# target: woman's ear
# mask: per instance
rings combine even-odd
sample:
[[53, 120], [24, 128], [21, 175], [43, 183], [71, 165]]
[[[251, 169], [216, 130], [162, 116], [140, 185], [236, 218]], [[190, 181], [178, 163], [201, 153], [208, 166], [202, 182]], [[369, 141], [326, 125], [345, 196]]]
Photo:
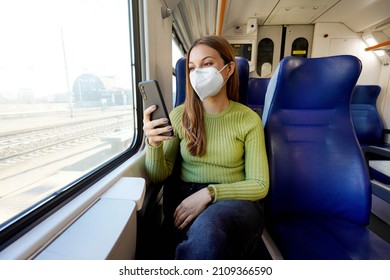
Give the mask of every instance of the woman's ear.
[[229, 64], [228, 69], [228, 77], [230, 77], [233, 73], [235, 69], [236, 66], [234, 62], [232, 60]]

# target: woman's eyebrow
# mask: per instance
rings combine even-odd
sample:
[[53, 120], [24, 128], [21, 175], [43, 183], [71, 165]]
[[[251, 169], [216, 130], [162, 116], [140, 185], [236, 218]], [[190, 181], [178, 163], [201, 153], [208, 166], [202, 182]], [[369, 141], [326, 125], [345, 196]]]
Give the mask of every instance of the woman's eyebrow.
[[[207, 56], [201, 59], [201, 61], [203, 61], [209, 58], [216, 59], [212, 56], [211, 55]], [[190, 61], [189, 62], [190, 65], [191, 63], [194, 64], [194, 62]]]

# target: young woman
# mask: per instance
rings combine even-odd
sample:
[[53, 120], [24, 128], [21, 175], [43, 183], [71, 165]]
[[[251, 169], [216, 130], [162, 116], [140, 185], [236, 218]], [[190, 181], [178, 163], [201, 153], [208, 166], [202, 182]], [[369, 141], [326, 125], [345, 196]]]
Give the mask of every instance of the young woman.
[[[162, 119], [150, 121], [150, 115], [156, 108], [152, 106], [144, 111], [144, 131], [147, 137], [146, 168], [153, 181], [163, 181], [171, 174], [179, 152], [181, 157], [180, 184], [176, 187], [167, 185], [165, 188], [172, 188], [171, 197], [164, 197], [164, 204], [170, 204], [165, 214], [167, 220], [171, 219], [173, 226], [183, 235], [176, 248], [176, 259], [241, 259], [250, 258], [251, 249], [255, 248], [261, 237], [263, 226], [263, 215], [260, 200], [267, 195], [269, 184], [268, 165], [264, 143], [263, 129], [260, 118], [254, 111], [238, 102], [238, 77], [233, 49], [226, 40], [218, 36], [206, 36], [195, 41], [187, 55], [187, 92], [184, 104], [173, 109], [170, 114], [172, 127], [156, 128], [168, 120]], [[159, 135], [173, 129], [175, 136], [171, 137]]]

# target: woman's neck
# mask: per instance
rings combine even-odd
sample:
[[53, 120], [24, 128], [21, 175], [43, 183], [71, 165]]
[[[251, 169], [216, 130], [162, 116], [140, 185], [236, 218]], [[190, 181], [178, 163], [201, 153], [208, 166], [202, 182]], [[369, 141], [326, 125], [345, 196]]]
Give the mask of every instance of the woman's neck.
[[203, 101], [203, 107], [205, 112], [209, 114], [217, 114], [223, 112], [229, 105], [229, 100], [226, 95], [223, 97], [210, 97]]

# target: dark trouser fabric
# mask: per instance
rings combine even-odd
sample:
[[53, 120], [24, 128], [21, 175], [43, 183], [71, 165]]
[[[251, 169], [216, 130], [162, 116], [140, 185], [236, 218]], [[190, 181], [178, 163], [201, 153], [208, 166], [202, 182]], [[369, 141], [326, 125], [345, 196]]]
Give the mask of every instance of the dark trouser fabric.
[[164, 205], [165, 227], [168, 231], [168, 236], [173, 238], [172, 245], [176, 247], [175, 259], [250, 259], [253, 252], [261, 240], [261, 236], [264, 224], [262, 207], [260, 202], [255, 202], [240, 200], [225, 200], [210, 204], [185, 230], [179, 230], [174, 227], [173, 222], [173, 212], [183, 199], [208, 185], [182, 182], [178, 185], [169, 190], [169, 186], [165, 186], [164, 193]]

